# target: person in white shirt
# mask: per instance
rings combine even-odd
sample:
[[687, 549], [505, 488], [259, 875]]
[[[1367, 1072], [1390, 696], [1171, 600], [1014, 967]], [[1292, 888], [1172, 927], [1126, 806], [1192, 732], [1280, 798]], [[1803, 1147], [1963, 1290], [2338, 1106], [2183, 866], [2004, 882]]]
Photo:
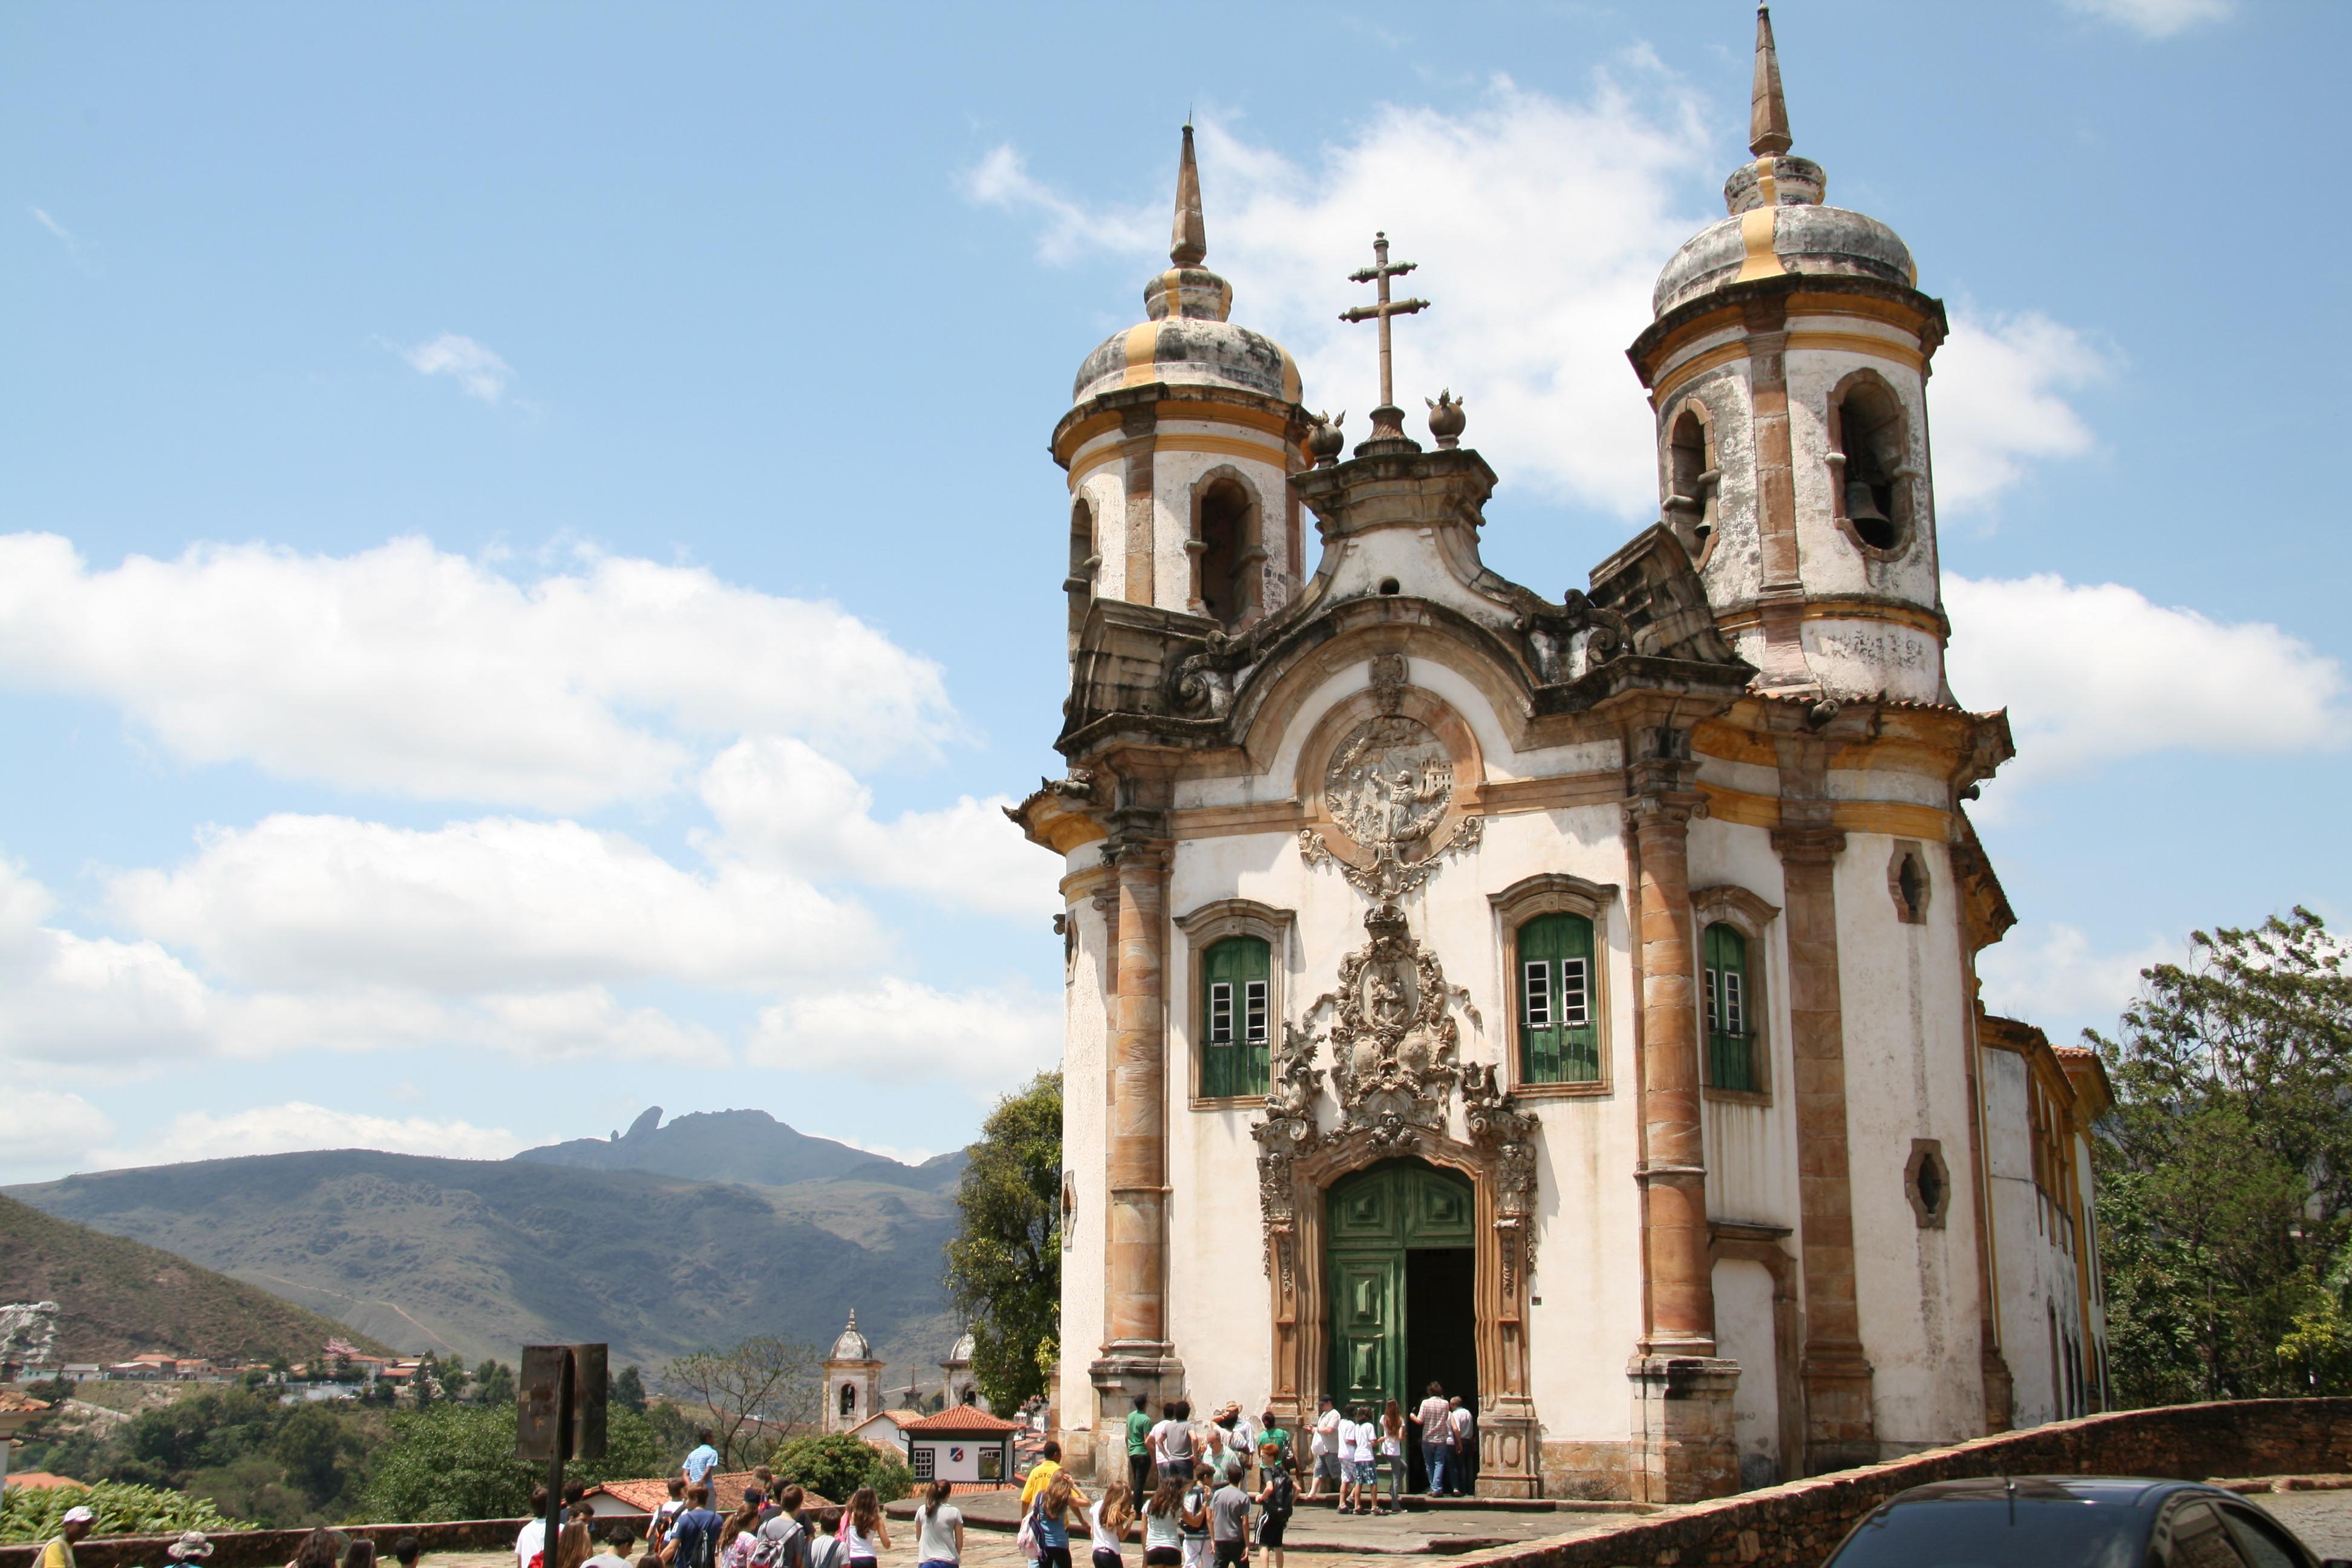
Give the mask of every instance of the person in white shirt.
[[1310, 1451], [1314, 1463], [1306, 1497], [1310, 1500], [1318, 1498], [1323, 1482], [1328, 1479], [1336, 1488], [1342, 1483], [1343, 1476], [1339, 1455], [1339, 1430], [1343, 1419], [1329, 1394], [1320, 1397], [1318, 1413], [1310, 1436]]
[[1369, 1410], [1361, 1404], [1352, 1406], [1340, 1426], [1343, 1478], [1339, 1513], [1368, 1514], [1372, 1511], [1370, 1494], [1376, 1484], [1375, 1459], [1378, 1429], [1369, 1419]]
[[541, 1556], [545, 1540], [545, 1517], [548, 1502], [548, 1493], [544, 1485], [533, 1488], [530, 1500], [531, 1515], [520, 1531], [513, 1548], [518, 1568], [531, 1568], [532, 1560]]
[[1451, 1399], [1450, 1421], [1454, 1440], [1454, 1464], [1457, 1489], [1465, 1493], [1475, 1493], [1479, 1457], [1475, 1410], [1458, 1394]]

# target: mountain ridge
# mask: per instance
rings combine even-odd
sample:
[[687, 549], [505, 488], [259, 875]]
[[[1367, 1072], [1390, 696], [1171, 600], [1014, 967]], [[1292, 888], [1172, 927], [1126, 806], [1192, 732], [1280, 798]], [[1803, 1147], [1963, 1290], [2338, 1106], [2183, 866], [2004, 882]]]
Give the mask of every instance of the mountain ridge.
[[[167, 1250], [67, 1220], [0, 1194], [0, 1299], [17, 1303], [57, 1302], [47, 1364], [118, 1362], [146, 1351], [232, 1362], [244, 1359], [303, 1361], [318, 1354], [331, 1336], [354, 1342], [362, 1351], [381, 1354], [388, 1348], [346, 1324]], [[39, 1348], [18, 1342], [18, 1354]]]
[[[885, 1359], [933, 1365], [954, 1336], [941, 1279], [943, 1246], [953, 1230], [953, 1195], [905, 1179], [928, 1170], [792, 1132], [843, 1173], [778, 1185], [704, 1180], [646, 1169], [604, 1169], [559, 1158], [467, 1161], [353, 1150], [260, 1155], [83, 1174], [5, 1190], [16, 1200], [66, 1221], [167, 1250], [401, 1348], [512, 1359], [520, 1343], [604, 1340], [618, 1363], [647, 1364], [763, 1333], [826, 1345], [853, 1308]], [[698, 1122], [652, 1152], [667, 1159], [710, 1128]], [[893, 1180], [850, 1179], [879, 1160]]]
[[581, 1138], [525, 1150], [510, 1157], [513, 1161], [601, 1170], [641, 1170], [689, 1179], [781, 1187], [818, 1180], [851, 1179], [938, 1191], [959, 1177], [967, 1160], [961, 1149], [913, 1165], [829, 1139], [803, 1133], [761, 1110], [744, 1109], [688, 1113], [664, 1124], [662, 1108], [654, 1106], [638, 1114], [625, 1132], [615, 1131], [609, 1139]]

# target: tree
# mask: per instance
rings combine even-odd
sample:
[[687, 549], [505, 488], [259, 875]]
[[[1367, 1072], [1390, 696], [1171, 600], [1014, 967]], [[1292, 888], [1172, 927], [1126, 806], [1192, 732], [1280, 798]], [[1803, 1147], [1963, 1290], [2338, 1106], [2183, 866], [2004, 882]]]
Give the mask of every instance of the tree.
[[2352, 984], [2345, 950], [2316, 916], [2301, 908], [2253, 929], [2193, 932], [2189, 963], [2150, 967], [2114, 1039], [2090, 1035], [2107, 1065], [2117, 1099], [2095, 1143], [2113, 1381], [2124, 1404], [2351, 1392], [2352, 1173]]
[[[393, 1438], [377, 1456], [365, 1494], [363, 1510], [369, 1519], [383, 1522], [509, 1518], [524, 1513], [532, 1486], [545, 1482], [546, 1466], [517, 1458], [517, 1410], [511, 1400], [501, 1405], [470, 1405], [444, 1402], [420, 1412], [392, 1416]], [[567, 1479], [588, 1484], [664, 1474], [668, 1464], [646, 1419], [635, 1412], [608, 1408], [607, 1451], [601, 1459], [575, 1461], [566, 1468]]]
[[729, 1352], [703, 1351], [671, 1362], [664, 1373], [664, 1384], [709, 1411], [724, 1465], [746, 1468], [766, 1451], [765, 1427], [787, 1428], [814, 1423], [821, 1408], [822, 1355], [814, 1346], [764, 1336], [746, 1340]]
[[476, 1368], [473, 1374], [478, 1401], [485, 1406], [512, 1405], [517, 1396], [513, 1370], [494, 1360], [486, 1360]]
[[640, 1370], [635, 1363], [625, 1367], [611, 1382], [608, 1392], [609, 1402], [614, 1406], [631, 1409], [642, 1413], [646, 1409], [646, 1398]]
[[948, 1245], [947, 1285], [974, 1336], [973, 1375], [981, 1390], [997, 1409], [1011, 1409], [1045, 1390], [1047, 1370], [1058, 1357], [1063, 1083], [1056, 1072], [1038, 1075], [1027, 1087], [1001, 1100], [985, 1122], [957, 1194], [961, 1231]]
[[913, 1480], [906, 1466], [868, 1443], [845, 1432], [794, 1438], [778, 1449], [770, 1462], [781, 1479], [811, 1489], [832, 1502], [845, 1502], [859, 1486], [874, 1485], [880, 1500], [887, 1503], [908, 1495]]

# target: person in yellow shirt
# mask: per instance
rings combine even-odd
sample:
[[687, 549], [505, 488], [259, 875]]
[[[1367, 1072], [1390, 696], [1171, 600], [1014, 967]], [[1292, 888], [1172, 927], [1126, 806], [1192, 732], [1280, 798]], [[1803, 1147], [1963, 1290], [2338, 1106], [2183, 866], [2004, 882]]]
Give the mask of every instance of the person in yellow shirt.
[[97, 1519], [94, 1511], [87, 1506], [76, 1506], [66, 1510], [61, 1522], [60, 1533], [47, 1542], [40, 1556], [38, 1568], [75, 1568], [74, 1544], [88, 1536], [94, 1527]]
[[[1062, 1451], [1057, 1442], [1049, 1439], [1042, 1447], [1040, 1458], [1025, 1478], [1020, 1500], [1022, 1512], [1025, 1516], [1040, 1495], [1063, 1468], [1059, 1462]], [[1074, 1479], [1073, 1500], [1081, 1508], [1090, 1506], [1089, 1501], [1076, 1487]], [[40, 1568], [52, 1568], [48, 1563], [43, 1563]], [[64, 1568], [72, 1568], [69, 1563]]]

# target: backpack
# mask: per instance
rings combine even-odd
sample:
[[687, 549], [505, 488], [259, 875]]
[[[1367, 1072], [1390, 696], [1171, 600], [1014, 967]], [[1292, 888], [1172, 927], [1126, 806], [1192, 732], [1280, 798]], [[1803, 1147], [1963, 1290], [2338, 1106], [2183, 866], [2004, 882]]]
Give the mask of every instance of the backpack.
[[833, 1534], [814, 1535], [811, 1543], [809, 1556], [810, 1568], [841, 1568], [846, 1558], [846, 1544], [839, 1536]]
[[1277, 1469], [1273, 1473], [1269, 1485], [1267, 1500], [1263, 1506], [1265, 1516], [1274, 1519], [1286, 1519], [1294, 1510], [1296, 1491], [1294, 1479], [1286, 1469]]
[[790, 1521], [780, 1533], [771, 1536], [763, 1529], [758, 1535], [751, 1560], [758, 1568], [779, 1568], [790, 1560], [790, 1548], [794, 1539], [803, 1530], [797, 1521]]

